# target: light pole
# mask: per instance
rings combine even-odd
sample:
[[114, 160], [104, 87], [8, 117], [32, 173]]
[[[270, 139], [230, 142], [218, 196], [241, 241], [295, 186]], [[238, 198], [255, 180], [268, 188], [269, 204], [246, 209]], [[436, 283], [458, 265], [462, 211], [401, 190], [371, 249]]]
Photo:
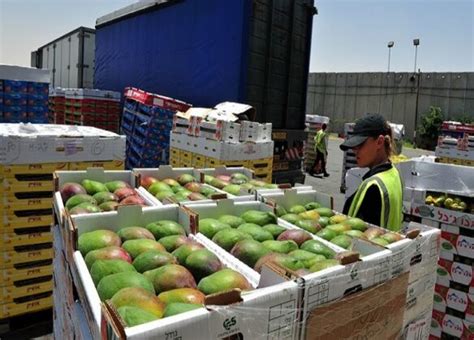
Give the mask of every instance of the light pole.
[[394, 41], [389, 41], [387, 45], [389, 51], [388, 58], [388, 73], [390, 72], [390, 68], [391, 56], [391, 49], [394, 45]]
[[420, 81], [420, 71], [419, 69], [417, 74], [416, 72], [417, 62], [417, 49], [420, 44], [420, 39], [416, 38], [417, 39], [413, 39], [413, 44], [415, 47], [414, 69], [413, 79], [414, 77], [417, 81], [416, 86], [416, 98], [415, 109], [414, 134], [413, 142], [415, 149], [417, 146], [417, 140], [416, 129], [418, 122], [417, 123], [418, 117], [418, 105], [419, 101]]

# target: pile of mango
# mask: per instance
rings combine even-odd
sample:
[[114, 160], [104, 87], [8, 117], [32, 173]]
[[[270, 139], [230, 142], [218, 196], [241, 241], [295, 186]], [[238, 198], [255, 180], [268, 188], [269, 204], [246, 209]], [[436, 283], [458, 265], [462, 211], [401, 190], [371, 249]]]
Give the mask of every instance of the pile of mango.
[[143, 176], [141, 179], [141, 184], [144, 188], [159, 200], [162, 201], [167, 198], [171, 198], [179, 202], [186, 201], [197, 201], [207, 199], [218, 192], [214, 189], [208, 186], [205, 186], [199, 183], [195, 177], [189, 174], [183, 174], [175, 179], [171, 178], [167, 178], [160, 181], [157, 178], [149, 176]]
[[145, 201], [137, 193], [128, 183], [119, 180], [103, 183], [93, 180], [85, 179], [80, 183], [68, 182], [61, 186], [60, 191], [61, 196], [66, 208], [71, 215], [94, 213], [104, 211], [111, 211], [116, 210], [118, 206], [125, 205], [145, 205]]
[[270, 184], [263, 181], [247, 178], [249, 177], [245, 175], [240, 173], [235, 173], [228, 175], [216, 175], [218, 176], [205, 175], [204, 180], [205, 183], [222, 190], [233, 195], [239, 196], [242, 188], [245, 192], [249, 192], [255, 189], [275, 189], [279, 186], [275, 184]]
[[239, 216], [231, 215], [222, 215], [217, 218], [205, 218], [199, 220], [199, 232], [243, 262], [258, 272], [260, 272], [264, 264], [270, 261], [303, 275], [322, 270], [340, 264], [335, 258], [335, 252], [327, 246], [316, 240], [306, 231], [298, 229], [287, 229], [277, 224], [277, 216], [271, 212], [249, 210]]
[[114, 232], [110, 230], [102, 229], [84, 233], [78, 237], [78, 249], [84, 257], [101, 301], [110, 300], [126, 324], [129, 327], [203, 307], [205, 295], [217, 293], [234, 288], [249, 290], [253, 288], [244, 276], [237, 272], [224, 266], [218, 257], [199, 243], [189, 238], [182, 226], [172, 220], [161, 220], [149, 224], [144, 227], [134, 226], [126, 227]]
[[440, 194], [432, 193], [427, 195], [425, 199], [425, 204], [432, 206], [440, 207], [456, 211], [467, 211], [474, 214], [474, 203], [469, 204], [459, 197], [454, 196], [445, 194]]
[[352, 237], [360, 238], [369, 240], [377, 244], [384, 246], [402, 239], [401, 235], [385, 231], [382, 228], [368, 227], [367, 223], [358, 218], [351, 218], [345, 215], [339, 214], [335, 214], [330, 208], [322, 207], [316, 202], [311, 202], [304, 205], [294, 205], [287, 211], [281, 206], [276, 206], [276, 212], [279, 217], [286, 221], [341, 247], [345, 249], [349, 249], [352, 243]]

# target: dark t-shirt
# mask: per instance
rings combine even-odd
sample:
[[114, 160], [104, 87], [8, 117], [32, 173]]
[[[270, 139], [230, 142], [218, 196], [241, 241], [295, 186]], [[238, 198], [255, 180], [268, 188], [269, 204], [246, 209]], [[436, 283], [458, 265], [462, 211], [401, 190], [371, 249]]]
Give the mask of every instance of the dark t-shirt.
[[[379, 190], [377, 186], [373, 183], [367, 190], [363, 201], [360, 207], [356, 217], [360, 218], [366, 222], [376, 225], [380, 224], [382, 202], [382, 198]], [[386, 171], [392, 168], [392, 163], [385, 163], [375, 167], [371, 169], [363, 176], [363, 180], [364, 180], [378, 173]], [[345, 214], [347, 214], [354, 198], [356, 194], [356, 192], [347, 199], [344, 205], [343, 212]]]

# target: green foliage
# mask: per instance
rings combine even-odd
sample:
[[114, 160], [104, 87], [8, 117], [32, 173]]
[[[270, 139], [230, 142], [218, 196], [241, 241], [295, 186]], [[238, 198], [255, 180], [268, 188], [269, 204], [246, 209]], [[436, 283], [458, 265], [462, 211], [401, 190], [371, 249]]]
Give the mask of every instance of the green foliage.
[[474, 123], [474, 117], [471, 115], [464, 113], [465, 114], [460, 114], [455, 116], [452, 120], [458, 122], [465, 124], [470, 124]]
[[439, 132], [444, 118], [440, 107], [431, 106], [429, 112], [425, 114], [421, 117], [421, 123], [418, 129], [419, 142], [422, 146], [427, 148], [432, 149], [436, 146]]

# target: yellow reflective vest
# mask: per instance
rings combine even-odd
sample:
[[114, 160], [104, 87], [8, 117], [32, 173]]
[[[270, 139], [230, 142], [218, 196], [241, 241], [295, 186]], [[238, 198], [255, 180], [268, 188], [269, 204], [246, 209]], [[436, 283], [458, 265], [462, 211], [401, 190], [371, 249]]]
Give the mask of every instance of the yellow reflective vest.
[[349, 209], [348, 215], [355, 218], [361, 206], [368, 188], [373, 185], [376, 185], [379, 190], [382, 199], [380, 219], [380, 226], [395, 232], [400, 231], [403, 219], [402, 212], [403, 196], [403, 192], [401, 179], [397, 169], [393, 165], [391, 169], [378, 173], [364, 180], [359, 187], [356, 193]]

